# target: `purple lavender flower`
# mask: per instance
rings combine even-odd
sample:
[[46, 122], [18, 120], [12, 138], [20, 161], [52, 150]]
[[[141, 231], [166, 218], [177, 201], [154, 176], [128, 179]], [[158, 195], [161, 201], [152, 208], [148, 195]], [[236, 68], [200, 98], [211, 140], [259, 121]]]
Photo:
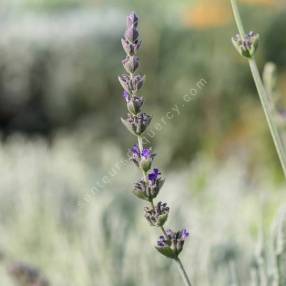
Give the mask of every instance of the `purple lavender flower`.
[[150, 170], [152, 163], [153, 159], [155, 156], [154, 152], [153, 154], [151, 148], [144, 148], [141, 153], [141, 159], [140, 166], [144, 172], [148, 172]]
[[185, 229], [175, 232], [169, 229], [166, 232], [166, 236], [160, 236], [157, 242], [157, 244], [156, 249], [162, 254], [170, 258], [177, 258], [180, 253], [183, 249], [184, 244], [186, 240], [189, 236], [189, 232]]
[[146, 181], [143, 179], [141, 179], [134, 185], [133, 192], [136, 196], [142, 199], [149, 201], [151, 201], [156, 198], [159, 193], [159, 192], [163, 185], [165, 180], [160, 177], [159, 177], [153, 182], [149, 180], [148, 180], [147, 184]]
[[141, 155], [140, 157], [140, 150], [138, 144], [134, 144], [132, 148], [131, 149], [132, 154], [134, 158], [140, 159]]
[[131, 98], [130, 94], [126, 91], [124, 90], [122, 94], [123, 97], [127, 103], [129, 102]]
[[136, 144], [130, 149], [129, 150], [128, 155], [130, 160], [134, 162], [136, 166], [142, 168], [146, 173], [151, 167], [151, 166], [153, 159], [155, 156], [154, 152], [153, 154], [151, 148], [143, 148], [143, 150], [141, 152], [137, 144]]
[[129, 160], [131, 160], [138, 168], [140, 163], [141, 158], [141, 154], [140, 150], [138, 146], [138, 144], [134, 144], [132, 148], [128, 150], [128, 154]]
[[148, 176], [149, 181], [152, 183], [153, 186], [159, 178], [161, 174], [160, 170], [156, 168], [153, 169], [153, 170]]
[[144, 148], [142, 152], [141, 151], [141, 155], [144, 159], [148, 159], [152, 158], [152, 152], [151, 148]]
[[157, 246], [162, 247], [166, 246], [167, 245], [167, 241], [163, 235], [159, 236], [159, 238], [157, 242]]
[[187, 229], [183, 229], [181, 234], [181, 238], [184, 240], [186, 240], [189, 236], [190, 234]]

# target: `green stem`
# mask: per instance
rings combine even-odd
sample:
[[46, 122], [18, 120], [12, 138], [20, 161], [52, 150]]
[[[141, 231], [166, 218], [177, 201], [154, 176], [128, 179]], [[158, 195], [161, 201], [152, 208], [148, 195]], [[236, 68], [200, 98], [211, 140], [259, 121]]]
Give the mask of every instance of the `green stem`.
[[[281, 136], [272, 116], [271, 103], [269, 100], [269, 96], [264, 86], [254, 57], [253, 57], [248, 60], [251, 72], [258, 92], [260, 99], [266, 118], [272, 137], [274, 144], [276, 148], [279, 159], [285, 176], [286, 178], [286, 155], [285, 146]], [[245, 34], [244, 29], [239, 12], [237, 2], [236, 0], [230, 0], [234, 16], [235, 21], [241, 37], [244, 37]]]
[[175, 260], [177, 264], [178, 268], [183, 280], [185, 285], [188, 286], [192, 286], [192, 285], [189, 278], [183, 265], [180, 259], [179, 258], [178, 256]]
[[231, 4], [233, 13], [238, 30], [242, 38], [243, 36], [244, 38], [245, 33], [244, 29], [239, 12], [238, 7], [236, 0], [231, 0]]
[[257, 66], [255, 59], [253, 58], [254, 59], [249, 59], [249, 64], [258, 92], [263, 109], [266, 117], [271, 134], [278, 154], [285, 177], [286, 177], [286, 161], [285, 146], [278, 129], [273, 119], [272, 113], [271, 104], [268, 99], [269, 98], [265, 88], [262, 82]]
[[168, 237], [164, 227], [162, 226], [160, 227], [162, 231], [166, 238]]
[[138, 136], [138, 146], [141, 153], [143, 149], [143, 140], [141, 136]]

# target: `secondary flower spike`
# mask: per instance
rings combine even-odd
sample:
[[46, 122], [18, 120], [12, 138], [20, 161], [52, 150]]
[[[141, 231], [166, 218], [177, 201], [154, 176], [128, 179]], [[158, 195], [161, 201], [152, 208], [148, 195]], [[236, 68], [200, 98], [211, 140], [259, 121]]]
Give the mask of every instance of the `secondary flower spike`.
[[252, 31], [242, 37], [240, 34], [235, 35], [232, 39], [232, 42], [237, 51], [243, 56], [249, 58], [253, 57], [257, 49], [258, 45], [259, 38], [259, 34], [256, 33]]
[[128, 151], [129, 160], [133, 162], [142, 172], [142, 178], [137, 181], [134, 186], [132, 191], [135, 196], [148, 202], [150, 204], [144, 208], [144, 215], [147, 221], [152, 225], [161, 229], [162, 233], [158, 242], [155, 247], [162, 254], [170, 258], [177, 259], [183, 248], [185, 240], [188, 238], [189, 234], [187, 230], [183, 230], [175, 232], [169, 230], [165, 232], [164, 225], [166, 224], [170, 210], [166, 203], [159, 202], [155, 204], [154, 200], [159, 193], [164, 183], [164, 180], [161, 175], [161, 171], [157, 168], [152, 168], [155, 155], [150, 146], [144, 146], [143, 142], [142, 135], [151, 122], [152, 117], [148, 114], [142, 111], [142, 107], [144, 101], [143, 97], [138, 95], [138, 92], [141, 91], [145, 81], [145, 76], [137, 73], [140, 66], [140, 60], [137, 54], [141, 45], [139, 38], [138, 26], [139, 22], [138, 16], [133, 11], [127, 18], [127, 27], [121, 42], [126, 55], [122, 62], [123, 67], [126, 72], [118, 77], [120, 83], [124, 91], [122, 95], [128, 111], [126, 119], [121, 119], [128, 131], [133, 135], [137, 137], [137, 143], [132, 146]]

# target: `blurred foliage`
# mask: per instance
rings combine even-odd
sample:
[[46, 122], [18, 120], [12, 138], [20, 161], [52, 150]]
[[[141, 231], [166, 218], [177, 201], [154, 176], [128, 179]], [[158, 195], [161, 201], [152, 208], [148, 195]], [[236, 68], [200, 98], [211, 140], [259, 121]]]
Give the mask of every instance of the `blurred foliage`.
[[286, 45], [286, 41], [285, 37], [281, 36], [285, 32], [286, 18], [286, 13], [285, 11], [281, 11], [269, 26], [266, 34], [265, 35], [265, 39], [263, 43], [265, 46], [265, 52], [267, 59], [272, 61], [276, 63], [281, 69], [285, 71], [286, 61], [286, 51], [285, 49]]
[[[146, 110], [154, 115], [154, 122], [162, 117], [176, 104], [181, 104], [183, 95], [196, 85], [197, 81], [203, 78], [208, 82], [196, 98], [184, 106], [179, 116], [168, 122], [167, 126], [156, 136], [155, 141], [161, 150], [168, 151], [171, 155], [165, 163], [173, 166], [177, 164], [188, 162], [197, 151], [204, 150], [216, 157], [227, 156], [235, 149], [248, 154], [256, 164], [264, 164], [269, 160], [277, 162], [276, 157], [247, 64], [237, 56], [230, 43], [230, 38], [235, 32], [229, 5], [226, 1], [182, 1], [178, 2], [164, 1], [164, 5], [159, 1], [129, 1], [27, 0], [22, 2], [14, 1], [4, 1], [0, 9], [4, 17], [1, 27], [0, 56], [0, 127], [5, 136], [17, 131], [29, 134], [43, 134], [49, 138], [60, 128], [70, 130], [87, 128], [94, 133], [97, 140], [103, 141], [113, 139], [124, 144], [124, 148], [131, 143], [120, 123], [119, 117], [123, 115], [124, 106], [120, 97], [121, 89], [117, 81], [117, 75], [123, 71], [120, 64], [123, 54], [119, 41], [125, 25], [125, 16], [130, 9], [136, 9], [141, 18], [140, 29], [143, 40], [142, 61], [142, 72], [147, 75], [147, 81], [143, 93], [146, 98]], [[261, 69], [266, 61], [271, 60], [278, 64], [282, 76], [285, 72], [285, 40], [282, 36], [286, 13], [283, 7], [269, 0], [244, 0], [242, 10], [246, 26], [259, 32], [262, 39], [258, 57]], [[280, 84], [282, 88], [281, 93], [285, 92], [286, 87]], [[244, 150], [247, 142], [248, 149]], [[255, 142], [250, 141], [257, 137]]]
[[[157, 253], [153, 246], [159, 233], [147, 224], [143, 215], [144, 203], [133, 197], [128, 187], [136, 176], [135, 171], [130, 165], [123, 165], [101, 189], [96, 187], [122, 157], [119, 147], [111, 143], [100, 147], [102, 152], [93, 153], [93, 140], [90, 134], [68, 134], [58, 133], [51, 147], [43, 138], [31, 139], [17, 135], [11, 136], [6, 143], [0, 143], [0, 233], [0, 251], [4, 254], [0, 263], [0, 280], [2, 284], [8, 286], [12, 285], [6, 269], [19, 260], [25, 262], [26, 267], [35, 266], [47, 277], [53, 286], [87, 286], [102, 285], [106, 286], [173, 285], [181, 281], [173, 263]], [[259, 222], [262, 218], [267, 240], [272, 242], [269, 233], [278, 208], [285, 199], [285, 187], [277, 188], [268, 173], [255, 180], [250, 179], [246, 161], [230, 158], [221, 164], [208, 159], [206, 155], [200, 155], [189, 167], [164, 174], [167, 179], [161, 195], [171, 206], [172, 215], [168, 223], [168, 227], [187, 227], [191, 232], [190, 240], [186, 243], [182, 258], [196, 285], [229, 285], [229, 262], [234, 263], [241, 285], [248, 285], [251, 264], [259, 231]], [[275, 241], [280, 251], [284, 256], [285, 245], [284, 241], [285, 233], [280, 231], [281, 221], [276, 229], [278, 236]], [[78, 145], [79, 138], [90, 138], [83, 141]]]

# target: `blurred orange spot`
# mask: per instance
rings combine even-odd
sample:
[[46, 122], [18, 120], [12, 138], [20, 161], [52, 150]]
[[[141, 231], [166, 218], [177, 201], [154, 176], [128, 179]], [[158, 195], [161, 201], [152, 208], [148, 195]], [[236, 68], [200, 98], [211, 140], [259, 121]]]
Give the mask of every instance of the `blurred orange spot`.
[[193, 27], [201, 29], [224, 26], [231, 18], [231, 12], [228, 6], [223, 3], [216, 1], [200, 1], [196, 7], [189, 8], [184, 11], [183, 20], [184, 25], [188, 27]]

